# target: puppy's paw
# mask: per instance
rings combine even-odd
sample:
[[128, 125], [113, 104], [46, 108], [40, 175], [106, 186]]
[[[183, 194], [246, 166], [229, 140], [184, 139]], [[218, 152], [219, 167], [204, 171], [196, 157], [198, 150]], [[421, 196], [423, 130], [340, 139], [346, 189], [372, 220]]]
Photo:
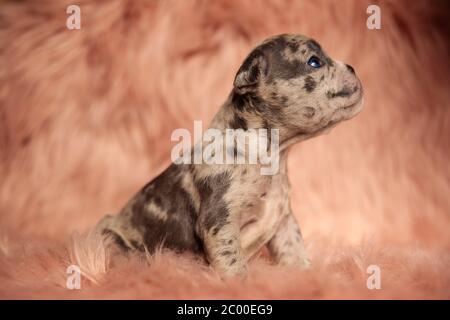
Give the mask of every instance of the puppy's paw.
[[311, 262], [309, 258], [305, 257], [303, 258], [301, 258], [298, 264], [298, 266], [302, 269], [309, 269], [311, 266]]
[[227, 280], [225, 279], [237, 278], [243, 280], [247, 279], [248, 270], [248, 266], [246, 260], [242, 258], [234, 258], [230, 260], [230, 261], [227, 266], [223, 266], [218, 270], [220, 274], [222, 279]]
[[311, 262], [309, 258], [305, 256], [301, 257], [297, 256], [284, 256], [284, 259], [280, 260], [280, 264], [285, 266], [296, 267], [302, 269], [309, 269], [311, 266]]

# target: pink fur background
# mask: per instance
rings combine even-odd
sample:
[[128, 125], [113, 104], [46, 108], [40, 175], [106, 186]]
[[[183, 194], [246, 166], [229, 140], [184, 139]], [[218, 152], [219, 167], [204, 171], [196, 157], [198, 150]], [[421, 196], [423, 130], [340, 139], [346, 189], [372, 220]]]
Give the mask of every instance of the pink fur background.
[[[76, 1], [81, 9], [81, 30], [66, 30], [66, 8], [72, 1], [0, 1], [0, 298], [9, 298], [397, 298], [450, 298], [450, 179], [449, 6], [447, 1], [354, 1], [224, 0], [204, 1], [184, 0]], [[273, 265], [264, 252], [250, 263], [250, 275], [244, 283], [234, 280], [223, 282], [210, 268], [192, 257], [163, 252], [150, 257], [136, 255], [111, 264], [102, 238], [88, 231], [104, 214], [116, 212], [144, 184], [170, 163], [170, 134], [176, 127], [192, 128], [194, 120], [209, 121], [229, 93], [235, 72], [250, 49], [266, 37], [280, 33], [301, 33], [316, 38], [331, 56], [354, 66], [365, 87], [365, 109], [358, 117], [337, 127], [331, 133], [295, 146], [288, 161], [293, 189], [293, 208], [300, 223], [313, 264], [309, 271], [301, 271]], [[66, 290], [66, 267], [77, 263], [83, 271], [82, 290]], [[366, 29], [366, 7], [373, 2], [381, 6], [382, 30]], [[373, 263], [381, 268], [381, 290], [368, 290], [366, 268]]]

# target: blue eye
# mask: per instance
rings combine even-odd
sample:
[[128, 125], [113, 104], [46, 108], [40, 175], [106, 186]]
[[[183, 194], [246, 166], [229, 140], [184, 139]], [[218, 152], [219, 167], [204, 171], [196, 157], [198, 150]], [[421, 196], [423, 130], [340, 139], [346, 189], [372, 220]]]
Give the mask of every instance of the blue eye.
[[321, 61], [320, 60], [320, 59], [315, 56], [313, 56], [308, 60], [307, 64], [312, 67], [315, 68], [320, 68], [322, 65]]

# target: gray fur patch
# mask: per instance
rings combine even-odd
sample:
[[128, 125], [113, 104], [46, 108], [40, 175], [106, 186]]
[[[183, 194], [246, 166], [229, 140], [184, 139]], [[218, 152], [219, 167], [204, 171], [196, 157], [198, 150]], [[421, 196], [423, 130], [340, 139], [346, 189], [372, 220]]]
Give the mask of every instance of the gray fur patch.
[[305, 83], [303, 88], [309, 93], [311, 93], [315, 88], [317, 83], [316, 82], [311, 76], [307, 76], [305, 79]]

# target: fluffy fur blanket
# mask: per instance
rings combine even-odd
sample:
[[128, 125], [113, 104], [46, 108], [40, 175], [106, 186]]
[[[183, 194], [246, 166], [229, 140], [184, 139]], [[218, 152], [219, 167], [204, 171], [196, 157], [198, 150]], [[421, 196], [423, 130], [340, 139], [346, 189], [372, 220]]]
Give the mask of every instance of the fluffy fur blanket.
[[[142, 0], [76, 1], [81, 9], [81, 30], [68, 30], [66, 8], [72, 1], [0, 1], [0, 210], [0, 298], [394, 298], [450, 298], [450, 179], [449, 6], [447, 1], [376, 1], [381, 9], [381, 30], [370, 30], [366, 28], [367, 8], [372, 1], [206, 0]], [[170, 135], [174, 128], [192, 128], [194, 120], [209, 121], [226, 97], [239, 64], [252, 47], [268, 36], [280, 33], [301, 33], [316, 38], [331, 55], [354, 66], [365, 87], [365, 109], [358, 117], [337, 127], [332, 133], [300, 144], [291, 152], [289, 166], [293, 192], [293, 208], [301, 224], [313, 266], [308, 272], [274, 266], [265, 253], [251, 261], [249, 278], [245, 282], [223, 281], [206, 265], [190, 256], [177, 256], [170, 252], [161, 252], [151, 256], [134, 255], [111, 264], [104, 240], [88, 231], [104, 214], [117, 212], [128, 198], [169, 163], [171, 146]], [[72, 264], [80, 265], [82, 271], [81, 290], [66, 289], [67, 267]], [[381, 271], [381, 289], [369, 290], [366, 285], [369, 265], [378, 265]]]

